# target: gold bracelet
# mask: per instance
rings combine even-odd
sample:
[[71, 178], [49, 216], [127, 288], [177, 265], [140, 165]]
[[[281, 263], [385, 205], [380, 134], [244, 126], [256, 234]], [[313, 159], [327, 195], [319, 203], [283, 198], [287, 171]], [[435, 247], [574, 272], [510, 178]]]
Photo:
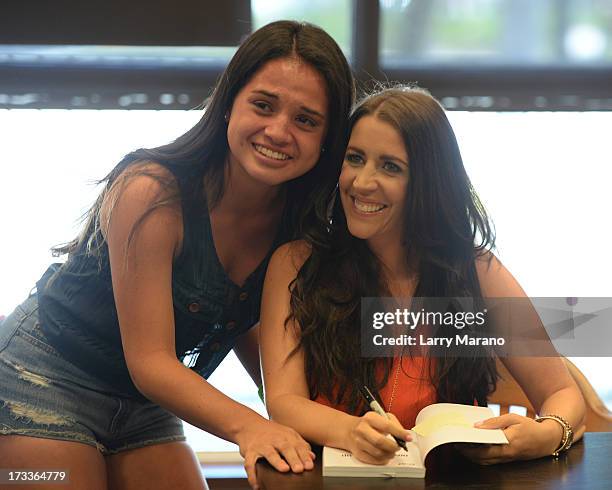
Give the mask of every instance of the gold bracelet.
[[562, 426], [563, 432], [562, 438], [560, 444], [556, 450], [552, 452], [552, 456], [557, 458], [561, 452], [568, 450], [571, 446], [573, 441], [573, 430], [570, 424], [560, 416], [552, 414], [549, 414], [536, 417], [535, 422], [541, 422], [548, 419], [554, 420]]

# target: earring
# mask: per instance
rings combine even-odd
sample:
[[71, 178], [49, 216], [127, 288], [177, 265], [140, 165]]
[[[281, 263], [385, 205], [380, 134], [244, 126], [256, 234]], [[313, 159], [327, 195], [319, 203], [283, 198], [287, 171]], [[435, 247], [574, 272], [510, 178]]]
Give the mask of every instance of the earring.
[[331, 196], [327, 206], [326, 213], [326, 219], [328, 226], [328, 232], [333, 222], [333, 211], [339, 190], [339, 185], [337, 184]]
[[323, 154], [325, 153], [326, 149], [323, 145], [320, 150], [320, 153]]
[[227, 111], [224, 116], [224, 119], [226, 123], [229, 123], [229, 114]]

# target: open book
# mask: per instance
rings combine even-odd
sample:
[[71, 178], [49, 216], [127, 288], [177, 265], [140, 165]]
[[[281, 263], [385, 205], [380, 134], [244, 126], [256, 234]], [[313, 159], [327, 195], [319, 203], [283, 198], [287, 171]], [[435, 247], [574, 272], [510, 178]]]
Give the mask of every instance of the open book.
[[432, 449], [443, 444], [454, 442], [493, 444], [507, 444], [508, 440], [501, 429], [481, 429], [473, 427], [473, 423], [495, 416], [491, 408], [447, 403], [438, 403], [426, 407], [419, 412], [416, 419], [416, 425], [412, 430], [413, 441], [407, 443], [408, 452], [399, 449], [394, 458], [385, 465], [374, 465], [361, 462], [352, 456], [350, 452], [326, 446], [323, 451], [323, 476], [400, 477], [421, 478], [425, 476], [425, 458]]

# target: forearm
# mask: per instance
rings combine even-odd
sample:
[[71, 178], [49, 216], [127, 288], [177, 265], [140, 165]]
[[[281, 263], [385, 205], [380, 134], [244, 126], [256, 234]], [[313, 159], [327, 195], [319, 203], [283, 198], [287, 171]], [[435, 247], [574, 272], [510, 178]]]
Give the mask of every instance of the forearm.
[[255, 424], [266, 421], [263, 417], [247, 407], [231, 399], [215, 388], [200, 376], [183, 365], [178, 360], [169, 358], [162, 360], [157, 360], [153, 363], [147, 363], [146, 373], [140, 373], [133, 377], [139, 389], [145, 396], [189, 423], [222, 438], [237, 443], [237, 436], [248, 424]]
[[[578, 440], [582, 435], [583, 431], [581, 429], [584, 423], [585, 411], [585, 407], [583, 398], [579, 390], [576, 386], [571, 386], [562, 389], [554, 393], [544, 401], [539, 410], [539, 415], [544, 415], [553, 414], [561, 417], [570, 424], [574, 431], [575, 435], [574, 440]], [[546, 420], [541, 422], [550, 428], [550, 445], [553, 446], [552, 450], [557, 448], [562, 436], [562, 430], [560, 424], [553, 420]]]
[[348, 449], [348, 439], [351, 429], [357, 422], [358, 418], [308, 399], [302, 396], [290, 394], [282, 394], [267, 401], [267, 407], [271, 418], [277, 422], [289, 426], [295, 430], [307, 440], [319, 445]]
[[253, 327], [246, 333], [238, 337], [235, 342], [234, 349], [235, 354], [257, 387], [261, 387], [262, 384], [259, 352], [258, 337], [259, 324]]

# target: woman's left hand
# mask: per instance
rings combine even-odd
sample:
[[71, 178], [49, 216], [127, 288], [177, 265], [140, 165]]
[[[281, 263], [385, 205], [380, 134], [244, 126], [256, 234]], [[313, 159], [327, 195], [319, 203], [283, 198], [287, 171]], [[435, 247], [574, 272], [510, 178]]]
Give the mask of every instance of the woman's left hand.
[[507, 414], [487, 419], [475, 424], [475, 427], [485, 429], [502, 429], [510, 444], [455, 444], [458, 450], [469, 459], [479, 464], [488, 465], [518, 460], [529, 460], [550, 455], [560, 442], [562, 436], [560, 426], [557, 430], [552, 424], [538, 423], [534, 419], [514, 414]]

